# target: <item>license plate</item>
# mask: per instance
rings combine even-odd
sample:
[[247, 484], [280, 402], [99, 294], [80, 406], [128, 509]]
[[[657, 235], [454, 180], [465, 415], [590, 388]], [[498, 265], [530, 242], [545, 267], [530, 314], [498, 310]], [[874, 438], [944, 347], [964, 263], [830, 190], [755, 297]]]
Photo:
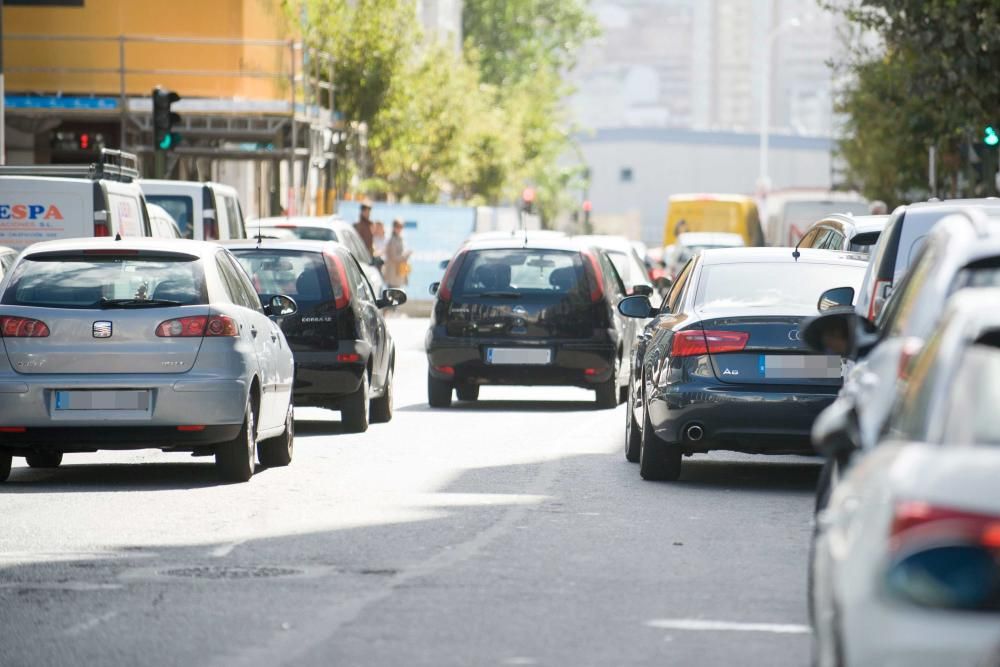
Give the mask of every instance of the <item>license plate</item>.
[[759, 364], [760, 375], [765, 378], [782, 379], [833, 379], [843, 377], [843, 362], [841, 357], [834, 355], [760, 355]]
[[117, 410], [148, 411], [150, 402], [148, 390], [96, 390], [92, 391], [82, 390], [60, 390], [55, 392], [55, 410], [61, 411], [72, 410]]
[[551, 363], [551, 349], [501, 348], [487, 348], [486, 353], [486, 363], [497, 365], [545, 365]]

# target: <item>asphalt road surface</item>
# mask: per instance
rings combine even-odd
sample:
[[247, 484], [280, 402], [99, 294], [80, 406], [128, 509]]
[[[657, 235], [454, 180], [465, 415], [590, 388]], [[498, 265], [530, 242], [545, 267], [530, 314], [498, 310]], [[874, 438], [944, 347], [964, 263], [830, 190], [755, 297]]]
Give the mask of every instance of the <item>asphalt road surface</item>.
[[458, 403], [451, 410], [430, 410], [425, 403], [424, 319], [391, 319], [398, 349], [394, 421], [357, 435], [341, 434], [337, 412], [299, 408], [294, 462], [288, 468], [261, 470], [249, 484], [217, 483], [211, 459], [151, 451], [68, 455], [58, 471], [17, 467], [0, 491], [0, 665], [651, 665], [805, 665], [809, 658], [805, 568], [817, 463], [807, 458], [717, 455], [688, 459], [680, 483], [645, 483], [622, 455], [624, 410], [593, 411], [591, 392], [569, 388], [483, 388], [480, 403]]

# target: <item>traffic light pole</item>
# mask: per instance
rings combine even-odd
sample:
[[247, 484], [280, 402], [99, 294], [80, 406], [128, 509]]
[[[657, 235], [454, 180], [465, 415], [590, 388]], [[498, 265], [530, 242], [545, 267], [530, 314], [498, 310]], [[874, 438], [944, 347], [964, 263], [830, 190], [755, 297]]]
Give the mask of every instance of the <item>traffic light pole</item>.
[[5, 118], [5, 85], [3, 61], [3, 0], [0, 0], [0, 165], [6, 165]]

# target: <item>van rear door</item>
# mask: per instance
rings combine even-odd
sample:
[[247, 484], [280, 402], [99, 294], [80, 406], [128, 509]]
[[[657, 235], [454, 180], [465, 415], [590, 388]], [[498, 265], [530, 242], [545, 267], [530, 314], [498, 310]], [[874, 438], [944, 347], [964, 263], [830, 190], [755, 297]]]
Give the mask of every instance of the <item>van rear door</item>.
[[0, 244], [20, 250], [34, 243], [56, 239], [94, 236], [94, 185], [92, 181], [23, 176], [1, 176], [0, 181]]

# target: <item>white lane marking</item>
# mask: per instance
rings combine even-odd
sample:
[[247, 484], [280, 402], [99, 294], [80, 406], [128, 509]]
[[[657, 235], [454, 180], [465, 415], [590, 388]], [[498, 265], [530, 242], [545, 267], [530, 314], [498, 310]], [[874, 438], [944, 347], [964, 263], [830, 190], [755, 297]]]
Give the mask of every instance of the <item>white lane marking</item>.
[[222, 558], [228, 556], [236, 547], [241, 545], [246, 542], [249, 538], [245, 538], [217, 546], [209, 552], [209, 556], [216, 558]]
[[106, 622], [117, 616], [120, 612], [109, 612], [99, 616], [89, 618], [89, 619], [66, 629], [63, 634], [67, 636], [78, 636], [94, 628], [102, 623]]
[[660, 629], [702, 631], [756, 632], [783, 634], [807, 634], [811, 632], [809, 626], [796, 624], [751, 623], [705, 620], [699, 619], [655, 619], [645, 622], [647, 626]]

